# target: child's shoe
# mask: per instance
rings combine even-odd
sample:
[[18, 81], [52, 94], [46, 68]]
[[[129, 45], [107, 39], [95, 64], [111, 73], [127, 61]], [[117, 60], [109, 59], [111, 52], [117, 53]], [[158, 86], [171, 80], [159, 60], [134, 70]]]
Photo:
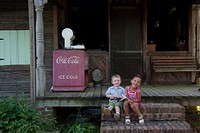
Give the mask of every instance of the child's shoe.
[[125, 116], [125, 123], [129, 125], [131, 123], [130, 118], [130, 116]]
[[114, 116], [114, 117], [116, 121], [120, 121], [120, 114], [118, 113], [117, 112]]
[[141, 124], [145, 123], [144, 122], [143, 116], [140, 116], [139, 119], [139, 123]]
[[104, 108], [103, 112], [104, 112], [106, 116], [110, 116], [111, 114], [109, 109], [108, 108]]

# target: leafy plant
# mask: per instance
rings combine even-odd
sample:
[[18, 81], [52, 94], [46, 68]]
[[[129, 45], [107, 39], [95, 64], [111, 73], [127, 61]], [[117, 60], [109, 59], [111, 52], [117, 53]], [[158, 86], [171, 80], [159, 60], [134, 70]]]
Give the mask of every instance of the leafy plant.
[[73, 117], [69, 118], [70, 122], [62, 131], [61, 129], [61, 133], [99, 133], [99, 126], [97, 124], [89, 122], [89, 118], [83, 117], [80, 112], [81, 111], [79, 111], [75, 119]]
[[[30, 106], [26, 97], [18, 98], [18, 99], [15, 97], [9, 97], [2, 100], [0, 100], [0, 133], [2, 132], [17, 133], [36, 133], [47, 130], [52, 129], [52, 124], [49, 125], [45, 117], [42, 117], [41, 113], [38, 111], [36, 107], [32, 106]], [[52, 122], [54, 121], [53, 119]]]

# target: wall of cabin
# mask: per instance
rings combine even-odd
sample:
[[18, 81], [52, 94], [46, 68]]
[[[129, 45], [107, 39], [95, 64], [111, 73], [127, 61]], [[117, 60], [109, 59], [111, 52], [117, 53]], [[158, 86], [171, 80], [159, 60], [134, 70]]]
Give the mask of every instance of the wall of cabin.
[[[0, 97], [10, 96], [14, 96], [25, 95], [29, 97], [30, 95], [30, 65], [0, 65]], [[23, 0], [17, 0], [19, 1], [11, 0], [1, 0], [0, 9], [0, 30], [28, 30], [29, 26], [28, 7], [28, 2]], [[29, 45], [31, 44], [26, 44]]]
[[[0, 65], [0, 97], [7, 96], [11, 96], [15, 95], [18, 96], [24, 94], [30, 97], [30, 65], [24, 65], [18, 64], [20, 65]], [[13, 0], [2, 0], [0, 6], [0, 22], [1, 20], [0, 26], [0, 30], [28, 30], [29, 28], [28, 6], [28, 1], [21, 0], [17, 1]], [[52, 85], [52, 53], [54, 49], [54, 46], [53, 41], [54, 43], [53, 34], [53, 6], [52, 2], [48, 2], [50, 3], [45, 4], [43, 13], [44, 25], [44, 43], [45, 47], [44, 52], [44, 62], [46, 69], [46, 87], [49, 91]], [[31, 44], [26, 44], [29, 45]]]
[[[53, 58], [54, 42], [53, 21], [53, 4], [50, 2], [48, 2], [48, 3], [44, 5], [43, 15], [44, 25], [44, 62], [46, 70], [46, 89], [49, 90], [50, 90], [52, 85], [52, 81], [53, 63]], [[57, 33], [60, 34], [62, 33]]]

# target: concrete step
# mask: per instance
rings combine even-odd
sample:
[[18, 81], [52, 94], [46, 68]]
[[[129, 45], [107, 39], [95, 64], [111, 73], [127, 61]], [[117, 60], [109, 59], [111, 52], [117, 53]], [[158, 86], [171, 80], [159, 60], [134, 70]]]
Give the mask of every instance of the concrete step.
[[[185, 109], [182, 105], [175, 103], [142, 103], [140, 109], [140, 110], [143, 115], [143, 117], [145, 121], [156, 120], [164, 120], [162, 121], [171, 120], [179, 120], [184, 121], [185, 119]], [[112, 115], [110, 117], [106, 116], [103, 112], [104, 107], [108, 107], [104, 104], [103, 103], [101, 107], [102, 111], [101, 116], [101, 120], [112, 120], [115, 112], [114, 109], [111, 113]], [[130, 117], [132, 121], [138, 120], [137, 119], [137, 117], [135, 113], [130, 109]], [[121, 119], [124, 119], [125, 115], [123, 109], [121, 111]]]
[[140, 124], [137, 122], [131, 122], [131, 124], [130, 125], [126, 125], [123, 121], [117, 122], [113, 120], [112, 120], [110, 121], [103, 121], [101, 122], [100, 133], [192, 133], [192, 130], [190, 126], [187, 122], [183, 121], [145, 121], [145, 123], [144, 124]]

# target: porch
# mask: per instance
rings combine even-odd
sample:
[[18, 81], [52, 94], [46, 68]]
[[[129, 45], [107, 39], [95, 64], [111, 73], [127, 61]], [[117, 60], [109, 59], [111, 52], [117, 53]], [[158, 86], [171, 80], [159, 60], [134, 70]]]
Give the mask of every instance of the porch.
[[[39, 107], [101, 107], [102, 103], [107, 103], [108, 99], [104, 95], [108, 87], [108, 85], [103, 86], [87, 87], [84, 91], [80, 92], [71, 92], [73, 91], [65, 92], [56, 92], [48, 91], [44, 97], [37, 97], [37, 103]], [[195, 84], [197, 85], [143, 85], [140, 87], [142, 94], [142, 102], [144, 103], [148, 102], [173, 103], [178, 103], [184, 106], [196, 106], [200, 105], [200, 85]]]

